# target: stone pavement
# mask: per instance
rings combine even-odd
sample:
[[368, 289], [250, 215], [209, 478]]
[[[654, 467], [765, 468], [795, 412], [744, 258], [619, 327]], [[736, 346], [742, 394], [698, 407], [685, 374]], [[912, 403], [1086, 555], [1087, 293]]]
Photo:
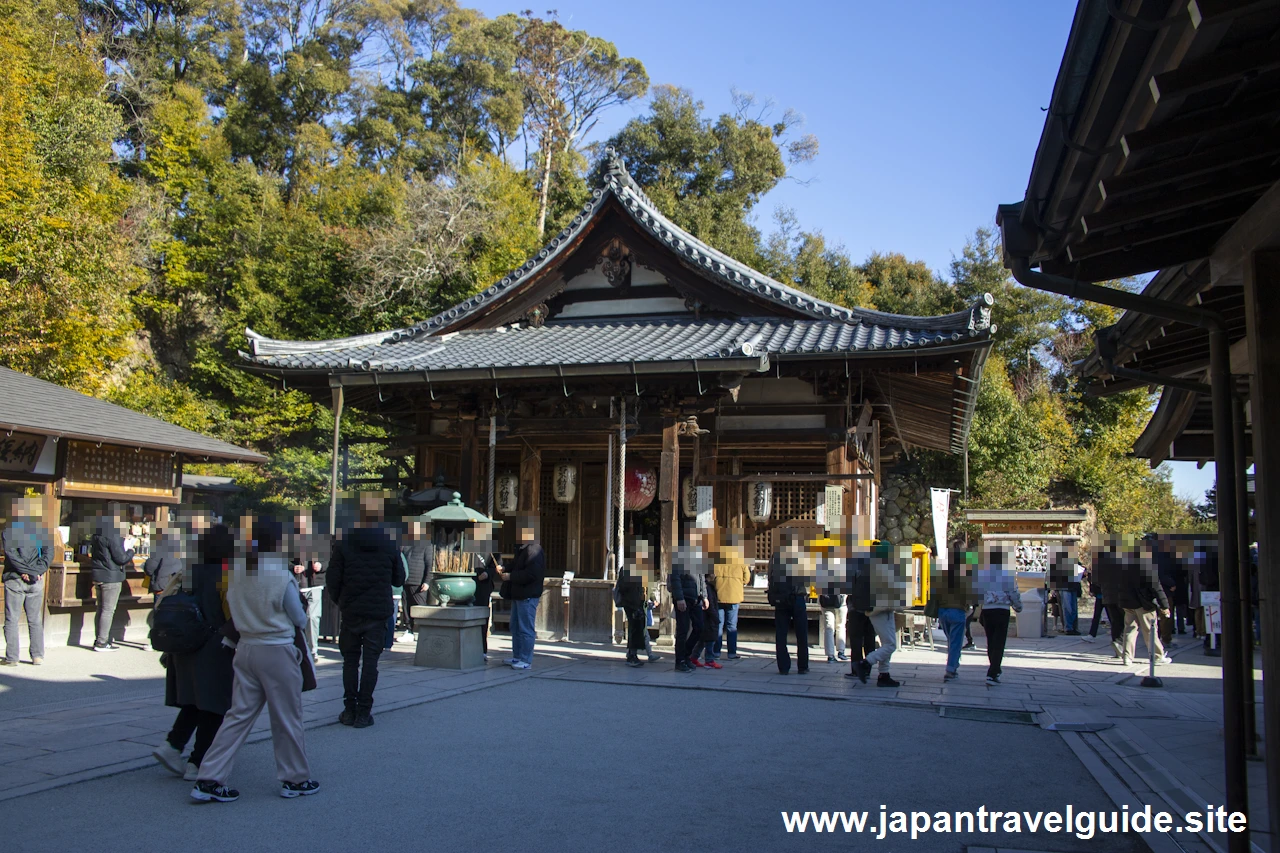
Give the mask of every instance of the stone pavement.
[[[1111, 657], [1109, 642], [1067, 637], [1009, 640], [1001, 686], [984, 685], [986, 659], [981, 648], [963, 653], [960, 681], [943, 684], [943, 648], [905, 647], [894, 656], [893, 675], [903, 686], [890, 690], [845, 677], [848, 664], [830, 664], [812, 648], [809, 674], [778, 675], [770, 646], [745, 642], [746, 657], [717, 670], [674, 673], [668, 651], [661, 662], [636, 669], [624, 666], [622, 649], [607, 646], [539, 642], [533, 671], [519, 674], [495, 662], [483, 671], [461, 674], [412, 667], [409, 647], [401, 645], [383, 658], [375, 712], [382, 713], [530, 677], [545, 680], [801, 697], [831, 702], [934, 709], [944, 717], [1039, 725], [1061, 731], [1061, 738], [1115, 803], [1138, 808], [1145, 803], [1180, 814], [1223, 802], [1221, 680], [1217, 659], [1207, 658], [1188, 636], [1172, 653], [1176, 662], [1156, 669], [1166, 685], [1161, 690], [1140, 687], [1141, 666], [1125, 669]], [[162, 707], [163, 675], [154, 652], [142, 647], [107, 656], [72, 647], [50, 650], [47, 666], [0, 670], [0, 801], [152, 764], [150, 753], [167, 732], [174, 710]], [[318, 689], [303, 696], [308, 728], [332, 725], [341, 709], [340, 663], [335, 649], [324, 648]], [[1145, 840], [1158, 852], [1225, 850], [1225, 840], [1217, 835], [1146, 835]], [[1251, 763], [1252, 825], [1265, 826], [1261, 763]], [[265, 714], [254, 729], [257, 740], [269, 736]], [[493, 638], [495, 660], [508, 648], [505, 637]], [[1260, 850], [1271, 850], [1265, 834], [1253, 834]]]

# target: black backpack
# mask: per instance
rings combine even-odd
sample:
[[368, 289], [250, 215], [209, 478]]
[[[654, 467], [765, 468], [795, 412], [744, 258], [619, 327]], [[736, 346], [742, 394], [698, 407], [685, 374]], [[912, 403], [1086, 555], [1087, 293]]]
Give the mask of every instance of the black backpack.
[[212, 628], [206, 619], [195, 594], [179, 588], [163, 597], [153, 611], [152, 626], [149, 636], [152, 648], [156, 651], [179, 654], [192, 653], [202, 648], [212, 633]]

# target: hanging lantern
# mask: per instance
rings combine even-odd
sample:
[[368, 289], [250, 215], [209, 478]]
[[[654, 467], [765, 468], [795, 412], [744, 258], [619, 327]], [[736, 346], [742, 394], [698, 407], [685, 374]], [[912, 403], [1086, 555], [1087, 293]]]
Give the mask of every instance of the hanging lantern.
[[772, 512], [772, 494], [773, 490], [772, 483], [767, 481], [759, 481], [751, 484], [749, 518], [756, 523], [763, 523], [768, 521]]
[[653, 468], [628, 465], [625, 474], [624, 507], [625, 511], [640, 511], [646, 509], [652, 502], [657, 493], [658, 481], [657, 475]]
[[504, 515], [510, 515], [516, 512], [518, 505], [519, 479], [515, 474], [507, 473], [496, 478], [496, 502], [497, 511]]
[[681, 482], [681, 500], [683, 515], [687, 518], [694, 518], [697, 514], [697, 489], [694, 483], [692, 476], [685, 476]]
[[575, 464], [568, 462], [560, 462], [555, 466], [553, 482], [554, 488], [554, 498], [559, 503], [568, 504], [572, 502], [576, 494], [577, 480], [577, 470]]

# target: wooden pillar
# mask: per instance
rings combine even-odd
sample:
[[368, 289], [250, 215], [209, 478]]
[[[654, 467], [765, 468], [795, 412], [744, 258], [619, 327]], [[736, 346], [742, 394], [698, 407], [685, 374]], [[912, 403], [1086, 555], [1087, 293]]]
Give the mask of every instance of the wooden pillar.
[[1265, 764], [1267, 803], [1273, 837], [1280, 828], [1280, 758], [1272, 752], [1280, 740], [1280, 448], [1275, 439], [1280, 433], [1280, 332], [1275, 319], [1280, 316], [1280, 250], [1254, 252], [1244, 271], [1245, 315], [1251, 365], [1250, 400], [1255, 478], [1255, 499], [1259, 554], [1258, 564], [1263, 682], [1263, 740], [1270, 754]]
[[459, 425], [460, 438], [459, 489], [465, 504], [475, 506], [478, 502], [480, 478], [480, 450], [476, 432], [476, 423], [474, 415], [463, 415]]
[[338, 474], [340, 450], [340, 426], [344, 403], [344, 391], [343, 386], [339, 385], [332, 389], [332, 403], [335, 422], [333, 432], [331, 468], [329, 519], [329, 536], [335, 535], [336, 529], [336, 509], [338, 490]]
[[[729, 523], [732, 528], [742, 531], [745, 536], [746, 522], [744, 511], [744, 496], [746, 485], [742, 483], [734, 482], [728, 484], [729, 494], [728, 508], [729, 516]], [[741, 474], [741, 460], [736, 454], [731, 457], [729, 473], [736, 476]]]
[[673, 554], [679, 538], [679, 444], [678, 435], [679, 423], [675, 417], [665, 417], [664, 421], [660, 470], [657, 496], [660, 502], [660, 516], [661, 520], [660, 541], [661, 572], [663, 578], [670, 574]]
[[524, 446], [520, 466], [520, 480], [518, 496], [518, 510], [521, 513], [537, 517], [540, 511], [541, 455], [537, 450], [526, 445]]
[[578, 468], [578, 493], [574, 500], [567, 506], [566, 523], [566, 570], [574, 572], [575, 577], [581, 577], [582, 522], [582, 506], [585, 498], [584, 491], [584, 483], [583, 468], [579, 463]]
[[672, 644], [674, 635], [674, 620], [671, 615], [674, 605], [665, 592], [665, 583], [671, 572], [674, 550], [678, 543], [679, 531], [679, 445], [678, 436], [679, 424], [675, 416], [664, 417], [661, 459], [657, 497], [660, 502], [660, 537], [657, 567], [661, 606], [658, 612], [661, 618], [658, 644], [665, 647]]

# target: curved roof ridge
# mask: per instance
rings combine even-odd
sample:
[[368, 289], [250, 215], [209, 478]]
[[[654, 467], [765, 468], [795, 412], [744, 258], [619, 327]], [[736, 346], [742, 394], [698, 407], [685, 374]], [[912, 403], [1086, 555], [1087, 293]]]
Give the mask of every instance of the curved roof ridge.
[[434, 335], [477, 313], [557, 258], [597, 214], [610, 196], [615, 197], [637, 224], [689, 263], [734, 289], [803, 314], [812, 319], [875, 326], [890, 326], [951, 333], [964, 331], [973, 336], [991, 330], [991, 294], [983, 294], [968, 307], [949, 314], [929, 317], [895, 314], [863, 308], [848, 308], [829, 303], [774, 279], [721, 252], [686, 231], [663, 214], [629, 173], [621, 156], [611, 147], [605, 153], [604, 179], [573, 219], [526, 262], [483, 290], [425, 320], [400, 329], [327, 341], [289, 342], [265, 338], [246, 329], [254, 355], [304, 353], [327, 349], [344, 349]]

